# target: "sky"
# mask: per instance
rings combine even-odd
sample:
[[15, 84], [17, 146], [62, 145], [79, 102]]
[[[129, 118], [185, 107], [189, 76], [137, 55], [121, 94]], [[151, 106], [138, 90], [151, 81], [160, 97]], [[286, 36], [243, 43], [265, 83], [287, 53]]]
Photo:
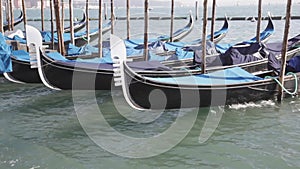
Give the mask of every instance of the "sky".
[[[240, 5], [251, 5], [258, 4], [258, 0], [217, 0], [217, 6], [226, 6], [239, 4]], [[285, 0], [262, 0], [263, 4], [284, 4], [288, 2]], [[175, 2], [184, 3], [186, 5], [194, 5], [196, 0], [175, 0]], [[293, 0], [293, 3], [300, 3], [300, 0]], [[212, 4], [212, 0], [208, 0], [208, 4]], [[165, 2], [167, 0], [155, 0], [158, 1], [163, 1]], [[202, 0], [198, 0], [198, 2], [202, 3], [203, 2]]]

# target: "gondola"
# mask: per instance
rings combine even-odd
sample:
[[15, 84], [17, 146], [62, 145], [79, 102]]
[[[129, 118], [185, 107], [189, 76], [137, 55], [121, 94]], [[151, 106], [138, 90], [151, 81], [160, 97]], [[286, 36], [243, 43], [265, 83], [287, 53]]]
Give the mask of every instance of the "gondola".
[[[264, 30], [260, 33], [260, 42], [265, 43], [270, 39], [271, 35], [273, 35], [275, 31], [274, 24], [272, 18], [269, 13], [268, 22], [268, 23]], [[216, 46], [219, 52], [223, 53], [233, 45], [236, 45], [234, 44], [216, 44]], [[241, 43], [249, 44], [257, 42], [257, 38], [255, 37], [251, 38], [250, 40], [244, 41]]]
[[[222, 27], [221, 28], [221, 29], [216, 32], [214, 32], [214, 38], [213, 42], [216, 44], [220, 42], [226, 35], [228, 31], [229, 27], [228, 20], [229, 19], [225, 16], [224, 22]], [[195, 40], [184, 45], [193, 45], [200, 44], [202, 40], [203, 39], [199, 39]], [[210, 39], [211, 37], [211, 35], [209, 35], [208, 34], [207, 39]]]
[[[87, 22], [86, 16], [84, 11], [83, 14], [83, 18], [79, 21], [78, 21], [73, 24], [74, 26], [73, 25], [74, 32], [77, 32], [82, 29], [86, 26], [86, 20]], [[71, 32], [71, 27], [69, 26], [64, 28], [64, 32], [67, 33]]]
[[[113, 70], [111, 64], [112, 63], [87, 63], [72, 61], [66, 59], [60, 56], [51, 58], [45, 52], [41, 52], [40, 57], [41, 64], [40, 75], [43, 75], [44, 79], [48, 79], [44, 81], [45, 85], [50, 86], [57, 89], [86, 89], [90, 87], [86, 83], [81, 86], [73, 86], [73, 73], [79, 74], [83, 74], [84, 77], [97, 77], [97, 83], [102, 85], [97, 85], [92, 89], [103, 90], [109, 90], [111, 87], [111, 83], [113, 74]], [[95, 70], [94, 67], [99, 67], [99, 69]], [[83, 82], [90, 83], [89, 81], [81, 81]], [[156, 74], [161, 74], [158, 70]], [[157, 60], [156, 63], [160, 63]], [[85, 73], [79, 73], [83, 71]], [[102, 80], [102, 79], [106, 79], [107, 80]], [[102, 76], [106, 76], [104, 77], [102, 78]]]
[[[12, 82], [17, 83], [42, 83], [42, 82], [38, 73], [38, 70], [35, 68], [31, 68], [30, 59], [29, 53], [22, 50], [16, 50], [18, 51], [13, 51], [12, 54], [11, 58], [13, 70], [12, 72], [8, 72], [3, 74], [5, 78]], [[76, 37], [75, 42], [78, 42], [76, 43], [82, 45], [87, 42], [85, 41], [87, 40], [83, 40], [86, 33], [82, 32], [83, 33], [75, 33]], [[98, 37], [98, 32], [97, 34], [98, 29], [96, 29], [92, 31], [91, 30], [90, 37], [92, 41]], [[103, 32], [103, 34], [109, 31], [110, 29], [110, 22], [102, 26], [104, 27]], [[69, 39], [68, 39], [66, 39], [65, 43], [67, 46], [70, 41]], [[43, 45], [46, 45], [50, 42], [46, 43], [44, 42]], [[67, 36], [70, 33], [66, 33]], [[84, 20], [80, 21], [83, 22]]]
[[18, 51], [13, 51], [12, 56], [11, 54], [12, 70], [14, 71], [10, 72], [7, 72], [3, 74], [6, 79], [12, 82], [17, 83], [42, 83], [42, 82], [39, 76], [38, 72], [36, 68], [31, 68], [29, 53], [24, 51], [25, 50], [20, 50]]
[[[18, 17], [14, 19], [14, 21], [13, 25], [15, 26], [22, 22], [23, 20], [23, 13], [24, 12], [20, 11], [21, 12], [19, 16]], [[5, 22], [3, 27], [4, 31], [7, 31], [9, 28], [9, 26], [7, 22]]]
[[[194, 26], [194, 21], [193, 16], [190, 12], [189, 19], [189, 21], [187, 25], [184, 27], [176, 31], [172, 34], [172, 39], [174, 42], [179, 41], [181, 40], [189, 34], [192, 30]], [[168, 41], [171, 39], [169, 36]]]
[[[60, 89], [86, 89], [107, 90], [111, 89], [112, 85], [113, 71], [112, 63], [107, 62], [105, 63], [78, 62], [73, 60], [69, 60], [65, 58], [58, 54], [54, 55], [50, 55], [42, 51], [39, 56], [40, 56], [40, 65], [38, 69], [40, 75], [44, 79], [43, 83], [47, 86], [52, 86], [49, 88]], [[74, 74], [78, 75], [77, 79], [85, 79], [93, 77], [95, 79], [89, 80], [80, 80], [80, 83], [75, 83], [74, 78]], [[160, 75], [160, 73], [166, 71], [151, 71], [151, 73]], [[140, 72], [146, 74], [150, 71], [144, 70]], [[91, 81], [95, 82], [93, 87], [90, 87]], [[153, 62], [144, 62], [144, 64], [153, 64]], [[186, 73], [187, 71], [179, 70], [178, 72]], [[155, 64], [160, 64], [160, 62], [154, 60]], [[177, 72], [172, 70], [172, 74]], [[132, 66], [134, 67], [135, 61]]]
[[[189, 17], [189, 20], [187, 24], [184, 27], [177, 30], [172, 34], [172, 38], [173, 42], [177, 42], [179, 41], [189, 34], [192, 30], [194, 26], [194, 18], [192, 14], [193, 13], [190, 13], [188, 19]], [[144, 43], [143, 39], [127, 39], [129, 40], [125, 40], [126, 46], [129, 47], [133, 48], [134, 47], [143, 45]], [[148, 42], [148, 43], [152, 43], [157, 41], [168, 42], [170, 41], [171, 37], [167, 35], [162, 35], [157, 37], [149, 39]], [[227, 32], [226, 30], [225, 32]]]
[[[46, 52], [41, 52], [40, 55], [40, 77], [42, 74], [43, 83], [51, 88], [58, 89], [90, 89], [103, 90], [107, 90], [111, 89], [111, 85], [113, 74], [113, 70], [112, 63], [87, 63], [68, 60], [57, 53], [56, 52], [56, 56], [53, 54], [49, 56]], [[73, 77], [74, 73], [79, 75], [78, 79], [85, 79], [93, 77], [96, 78], [95, 87], [90, 87], [90, 80], [81, 80], [82, 85], [75, 86], [73, 85], [74, 81]], [[14, 62], [13, 58], [13, 64], [19, 64], [23, 62]], [[37, 74], [37, 69], [32, 69], [32, 71], [36, 71], [35, 74]], [[31, 64], [27, 63], [27, 68]], [[221, 35], [218, 33], [214, 35]], [[24, 82], [24, 79], [21, 80]]]
[[[191, 47], [194, 48], [201, 45], [201, 39], [200, 39], [189, 42], [171, 42], [161, 43], [161, 46], [163, 46], [163, 52], [161, 52], [160, 57], [155, 57], [153, 60], [155, 60], [166, 61], [168, 65], [173, 62], [169, 60], [174, 60], [175, 64], [179, 61], [178, 60], [186, 62], [191, 62], [188, 64], [191, 64], [193, 60], [194, 52], [193, 50], [184, 50]], [[268, 23], [266, 27], [260, 34], [260, 38], [262, 43], [268, 42], [267, 41], [274, 32], [274, 25], [272, 20], [270, 16], [269, 17]], [[213, 46], [216, 48], [216, 52], [212, 54], [224, 53], [232, 46], [238, 45], [236, 44], [219, 44], [213, 43], [212, 45], [210, 41], [207, 43], [211, 45], [209, 46]], [[222, 29], [215, 33], [215, 38], [214, 39], [218, 41], [222, 39], [226, 34], [228, 30], [228, 22], [225, 20], [224, 24], [222, 28]], [[131, 45], [126, 40], [125, 42], [127, 49], [127, 51], [130, 50], [129, 54], [130, 53], [134, 53], [137, 55], [142, 55], [142, 51], [133, 50], [135, 49], [134, 45], [132, 45], [131, 49], [127, 47]], [[251, 44], [256, 42], [256, 37], [254, 37], [249, 40], [241, 42], [241, 43], [246, 44]], [[173, 57], [169, 56], [171, 55], [176, 52], [179, 53], [177, 52], [183, 53], [178, 57]], [[206, 37], [208, 38], [206, 39], [210, 39], [210, 35]], [[150, 56], [150, 60], [152, 60], [151, 57]], [[143, 57], [140, 58], [143, 59]]]
[[[261, 70], [266, 70], [267, 68], [268, 59], [266, 54], [271, 53], [279, 59], [281, 58], [281, 52], [282, 42], [276, 42], [272, 43], [263, 43], [241, 44], [233, 46], [226, 51], [225, 53], [213, 55], [207, 55], [206, 58], [206, 73], [216, 71], [222, 69], [236, 67], [240, 67], [250, 72], [255, 72]], [[158, 77], [179, 76], [189, 74], [197, 74], [201, 72], [200, 68], [202, 63], [201, 50], [197, 51], [197, 49], [194, 53], [193, 59], [173, 60], [156, 63], [157, 67], [164, 67], [164, 70], [160, 69], [159, 71], [150, 69], [146, 70], [141, 68], [135, 71], [145, 76]], [[287, 57], [291, 58], [296, 55], [300, 52], [300, 34], [288, 40], [288, 46]], [[243, 57], [238, 57], [237, 52], [243, 54], [254, 55], [252, 56]], [[135, 61], [134, 65], [138, 68], [139, 63]]]
[[[181, 57], [172, 57], [173, 54], [185, 47], [193, 45], [197, 45], [201, 44], [201, 39], [197, 39], [192, 41], [184, 42], [185, 41], [180, 41], [172, 42], [164, 41], [158, 37], [159, 38], [149, 40], [148, 48], [151, 48], [161, 46], [160, 50], [157, 50], [156, 54], [158, 54], [163, 57], [149, 57], [149, 60], [157, 60], [161, 61], [173, 59], [174, 60], [179, 60], [188, 58], [192, 58], [193, 55], [192, 52], [181, 52], [184, 53]], [[131, 39], [127, 40], [128, 39], [124, 40], [126, 46], [127, 52], [128, 57], [134, 58], [134, 60], [143, 60], [143, 50], [142, 50], [144, 47], [143, 40], [133, 40]], [[214, 43], [217, 43], [225, 37], [228, 31], [229, 24], [227, 18], [225, 18], [224, 23], [220, 30], [214, 32]], [[207, 39], [210, 39], [211, 35], [207, 35]]]
[[[40, 52], [40, 56], [38, 69], [40, 73], [40, 77], [44, 79], [43, 83], [47, 86], [54, 89], [78, 89], [82, 90], [86, 89], [105, 90], [110, 90], [112, 86], [113, 70], [113, 65], [107, 62], [99, 63], [89, 63], [85, 61], [81, 62], [69, 60], [63, 57], [57, 53], [55, 54], [48, 54], [44, 52]], [[164, 65], [157, 61], [152, 62], [136, 62], [128, 63], [131, 67], [137, 69], [140, 74], [148, 75], [155, 77], [160, 76], [171, 76], [180, 74], [181, 77], [182, 75], [198, 73], [201, 71], [197, 69], [187, 70], [183, 70], [179, 68], [175, 70]], [[257, 69], [263, 69], [260, 67], [266, 67], [266, 61], [262, 62], [262, 61], [257, 61], [250, 63], [239, 64], [245, 68], [245, 69], [252, 66]], [[123, 54], [125, 50], [125, 46], [122, 40], [119, 41], [123, 44]], [[112, 56], [117, 56], [118, 54], [112, 52]], [[120, 49], [122, 47], [113, 45], [116, 48]], [[225, 67], [219, 66], [218, 69], [221, 69]], [[230, 66], [226, 66], [229, 68], [234, 66]], [[261, 62], [264, 64], [258, 64]], [[215, 70], [218, 67], [214, 67]], [[151, 70], [155, 68], [155, 71]], [[158, 68], [161, 71], [157, 71]], [[253, 72], [255, 70], [252, 68]]]
[[[143, 76], [135, 72], [124, 60], [127, 58], [120, 55], [121, 59], [116, 61], [117, 63], [115, 67], [116, 74], [115, 75], [117, 85], [122, 85], [123, 95], [131, 107], [141, 110], [146, 109], [174, 109], [199, 107], [220, 106], [245, 103], [273, 99], [278, 92], [277, 88], [278, 84], [278, 76], [274, 76], [275, 72], [273, 70], [264, 72], [261, 71], [255, 74], [252, 74], [239, 67], [230, 68], [217, 71], [207, 74], [197, 74], [178, 77], [162, 77], [156, 78]], [[285, 78], [285, 89], [292, 95], [298, 93], [299, 89], [297, 85], [300, 76], [300, 72], [295, 74], [288, 74]], [[116, 69], [120, 66], [120, 70]]]
[[[209, 74], [201, 76], [180, 77], [166, 78], [147, 78], [135, 73], [124, 63], [124, 84], [123, 90], [124, 94], [128, 99], [131, 104], [140, 109], [174, 109], [179, 108], [202, 107], [237, 104], [240, 103], [255, 102], [255, 101], [272, 99], [277, 92], [277, 83], [272, 79], [264, 79], [263, 77], [271, 74], [263, 74], [261, 76], [253, 76], [239, 67], [237, 67], [223, 71], [219, 71], [214, 74]], [[219, 73], [224, 75], [220, 77], [228, 76], [227, 73], [236, 73], [240, 73], [239, 76], [233, 76], [228, 79], [242, 79], [246, 77], [246, 81], [228, 82], [224, 80], [219, 83], [210, 84], [216, 79], [206, 79], [209, 77]], [[285, 86], [290, 92], [295, 88], [295, 77], [291, 75], [286, 77], [285, 82]], [[152, 94], [161, 99], [150, 102], [148, 99]], [[210, 82], [207, 84], [199, 83], [201, 80]], [[297, 73], [297, 79], [299, 80], [300, 73]], [[188, 80], [196, 83], [187, 83]], [[219, 100], [217, 99], [224, 97], [223, 99]]]
[[[88, 43], [87, 38], [87, 33], [86, 31], [82, 31], [80, 32], [76, 32], [74, 35], [75, 45], [78, 46], [82, 46]], [[51, 45], [51, 43], [52, 37], [51, 32], [42, 32], [43, 39], [43, 43], [46, 45]], [[99, 29], [94, 29], [89, 32], [90, 43], [98, 38]], [[111, 28], [111, 22], [109, 22], [103, 25], [102, 34], [104, 34], [108, 32]], [[71, 37], [70, 33], [64, 33], [64, 44], [67, 45], [70, 43], [71, 43]], [[58, 38], [56, 33], [54, 36], [54, 42], [56, 46], [58, 43]]]
[[[38, 70], [36, 69], [31, 69], [30, 66], [30, 58], [27, 53], [27, 57], [23, 57], [26, 55], [23, 50], [23, 54], [20, 59], [20, 56], [18, 56], [18, 52], [15, 52], [16, 55], [12, 55], [13, 70], [15, 71], [8, 73], [5, 74], [6, 78], [13, 82], [22, 83], [40, 83], [42, 82], [39, 76], [38, 75]], [[112, 75], [113, 73], [112, 71], [112, 67], [110, 66], [109, 69], [104, 71], [107, 74], [108, 71], [111, 77]], [[67, 85], [65, 85], [66, 87], [60, 85], [58, 86], [64, 89], [71, 89], [72, 87], [73, 86]], [[109, 89], [108, 85], [106, 83], [105, 87], [98, 88], [101, 89]], [[29, 76], [22, 75], [22, 72], [27, 72]], [[65, 81], [69, 81], [67, 77], [66, 79], [62, 80], [67, 83], [64, 84], [69, 84]], [[216, 37], [220, 35], [219, 33], [214, 34], [217, 35]], [[108, 63], [106, 66], [110, 65], [111, 63]], [[60, 66], [60, 68], [64, 68], [64, 66]], [[74, 65], [71, 69], [75, 69]], [[45, 39], [50, 39], [49, 37]], [[110, 79], [109, 81], [111, 81], [111, 78]], [[225, 32], [224, 30], [223, 33]], [[54, 61], [56, 60], [51, 60]]]

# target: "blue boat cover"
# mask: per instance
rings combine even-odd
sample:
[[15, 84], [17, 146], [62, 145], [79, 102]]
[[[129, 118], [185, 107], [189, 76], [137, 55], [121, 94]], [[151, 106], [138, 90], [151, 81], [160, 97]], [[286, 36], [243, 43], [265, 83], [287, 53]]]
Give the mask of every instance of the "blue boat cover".
[[[275, 32], [274, 30], [274, 26], [272, 22], [269, 17], [269, 21], [268, 24], [266, 28], [263, 32], [260, 33], [260, 40], [262, 41], [266, 39], [270, 36]], [[216, 46], [217, 50], [221, 53], [225, 53], [230, 47], [234, 45], [235, 44], [217, 44]], [[244, 41], [241, 43], [248, 44], [255, 43], [257, 42], [256, 37], [251, 38], [250, 40]]]
[[5, 38], [1, 32], [0, 34], [0, 73], [11, 72], [12, 70], [12, 63], [10, 55], [11, 55], [11, 50], [12, 50], [10, 46], [6, 44], [6, 42]]
[[88, 44], [81, 47], [78, 47], [70, 43], [69, 45], [68, 43], [68, 47], [67, 52], [68, 56], [81, 55], [85, 55], [94, 53], [98, 53], [98, 48], [92, 46]]
[[[182, 47], [184, 47], [185, 43], [181, 42], [165, 42], [158, 40], [159, 41], [154, 41], [148, 44], [149, 52], [149, 61], [158, 61], [175, 60], [191, 58], [193, 57], [193, 52], [184, 50]], [[135, 56], [143, 56], [144, 48], [143, 44], [137, 44], [139, 43], [134, 44], [130, 42], [132, 42], [132, 40], [125, 40], [125, 44], [127, 44], [126, 49], [126, 53], [128, 58]]]
[[[266, 46], [268, 51], [274, 53], [276, 55], [281, 54], [282, 50], [282, 42], [275, 42], [273, 43], [267, 43]], [[291, 50], [295, 48], [298, 48], [300, 44], [300, 34], [298, 34], [298, 35], [288, 40], [288, 50]]]
[[268, 61], [267, 66], [268, 70], [273, 70], [276, 75], [279, 75], [281, 71], [281, 61], [277, 59], [274, 53], [270, 53], [268, 56]]
[[26, 40], [25, 39], [20, 37], [21, 36], [15, 35], [14, 34], [13, 38], [5, 37], [7, 41], [8, 40], [14, 40], [19, 42], [23, 44], [26, 44]]
[[104, 56], [103, 58], [99, 58], [85, 59], [81, 59], [79, 58], [75, 60], [70, 60], [66, 58], [59, 53], [57, 52], [48, 52], [50, 53], [46, 53], [46, 55], [54, 60], [58, 61], [67, 62], [74, 62], [91, 63], [105, 63], [112, 64], [112, 60], [111, 57], [106, 57]]
[[[52, 33], [48, 31], [42, 31], [41, 34], [44, 42], [51, 42], [52, 38]], [[75, 38], [81, 37], [86, 35], [86, 31], [81, 31], [83, 32], [76, 32], [74, 35]], [[70, 41], [71, 39], [71, 34], [69, 33], [64, 33], [63, 35], [64, 41]], [[56, 42], [58, 42], [58, 37], [57, 33], [54, 33], [54, 42], [58, 43]], [[98, 31], [98, 29], [94, 29], [90, 31], [90, 34], [92, 34]]]
[[300, 55], [298, 55], [293, 57], [287, 61], [287, 72], [292, 72], [290, 71], [297, 73], [295, 72], [300, 72]]
[[[267, 55], [265, 51], [265, 46], [261, 43], [254, 43], [250, 44], [241, 44], [230, 47], [224, 54], [221, 54], [217, 56], [207, 58], [206, 62], [206, 66], [208, 67], [215, 66], [225, 66], [246, 63], [259, 60], [264, 58], [268, 56]], [[194, 62], [200, 64], [202, 63], [202, 54], [201, 49], [197, 50], [196, 48], [194, 58]]]
[[263, 78], [256, 76], [246, 71], [239, 67], [236, 67], [227, 69], [224, 70], [216, 71], [212, 73], [197, 75], [191, 76], [175, 77], [157, 78], [145, 77], [146, 79], [162, 83], [174, 84], [183, 85], [209, 85], [207, 86], [214, 85], [226, 85], [243, 83], [256, 81], [258, 80], [262, 80]]
[[16, 59], [20, 61], [29, 62], [30, 62], [30, 56], [28, 52], [23, 50], [13, 50], [12, 52], [12, 56]]
[[[300, 55], [298, 55], [293, 57], [286, 62], [286, 73], [290, 72], [294, 72], [295, 73], [300, 72]], [[277, 74], [275, 75], [280, 75], [281, 69], [281, 60], [278, 60], [273, 53], [269, 53], [271, 54], [268, 57], [268, 70], [272, 70]]]

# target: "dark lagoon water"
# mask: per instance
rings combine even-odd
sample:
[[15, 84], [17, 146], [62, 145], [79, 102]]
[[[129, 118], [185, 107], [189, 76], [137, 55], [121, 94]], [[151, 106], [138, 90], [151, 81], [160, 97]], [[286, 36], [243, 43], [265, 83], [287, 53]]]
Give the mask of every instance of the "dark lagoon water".
[[[24, 169], [47, 168], [55, 169], [64, 168], [68, 169], [131, 168], [235, 168], [300, 168], [300, 102], [299, 98], [286, 99], [280, 105], [271, 100], [225, 107], [216, 107], [199, 109], [169, 110], [158, 112], [148, 112], [132, 110], [123, 99], [121, 91], [53, 91], [41, 85], [24, 85], [11, 83], [0, 77], [0, 169], [17, 168]], [[248, 21], [231, 21], [229, 34], [220, 43], [233, 43], [250, 38], [255, 35], [256, 24]], [[225, 13], [229, 16], [255, 16], [257, 11], [255, 5], [246, 7], [218, 7], [217, 15], [222, 17]], [[155, 32], [161, 34], [168, 34], [169, 24], [165, 19], [160, 21], [150, 21], [150, 32]], [[275, 21], [276, 32], [270, 40], [271, 42], [280, 41], [283, 36], [284, 21]], [[268, 6], [264, 6], [264, 16], [269, 9], [274, 15], [284, 15], [285, 5], [279, 6]], [[190, 40], [201, 37], [201, 21], [197, 21], [194, 30], [185, 40]], [[125, 21], [117, 21], [116, 28], [116, 34], [122, 37], [126, 36]], [[291, 25], [290, 37], [299, 34], [300, 20], [292, 20]], [[132, 21], [133, 34], [142, 34], [143, 26], [143, 21]], [[169, 9], [161, 8], [153, 8], [153, 15], [161, 15], [168, 16]], [[188, 8], [176, 8], [176, 15], [181, 16], [187, 13]], [[300, 15], [300, 6], [296, 4], [293, 8], [293, 15]], [[176, 20], [174, 28], [179, 28], [187, 21], [183, 20]], [[34, 17], [38, 10], [29, 9], [28, 15]], [[119, 8], [116, 13], [123, 17], [124, 9]], [[134, 9], [135, 13], [141, 15], [143, 9]], [[223, 23], [217, 20], [216, 27], [220, 27]], [[39, 26], [38, 22], [28, 22], [33, 25]], [[76, 12], [77, 17], [81, 16], [80, 12]], [[266, 20], [261, 25], [266, 26]], [[95, 14], [96, 10], [90, 12]]]

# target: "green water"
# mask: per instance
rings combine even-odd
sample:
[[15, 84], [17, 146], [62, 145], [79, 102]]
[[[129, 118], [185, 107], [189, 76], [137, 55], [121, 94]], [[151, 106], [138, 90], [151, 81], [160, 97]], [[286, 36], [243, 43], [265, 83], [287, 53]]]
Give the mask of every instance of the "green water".
[[[299, 143], [300, 135], [299, 131], [300, 105], [300, 100], [297, 98], [284, 100], [283, 104], [278, 105], [271, 101], [265, 101], [257, 104], [235, 105], [226, 108], [219, 125], [209, 140], [204, 143], [199, 143], [198, 138], [208, 113], [208, 109], [200, 109], [195, 124], [187, 136], [174, 148], [164, 153], [154, 157], [143, 159], [136, 159], [124, 158], [110, 153], [97, 146], [87, 135], [83, 130], [78, 120], [73, 106], [72, 95], [71, 91], [52, 91], [40, 85], [20, 85], [12, 84], [1, 79], [0, 97], [2, 101], [0, 105], [1, 109], [0, 132], [0, 168], [109, 168], [295, 168], [299, 167], [300, 148]], [[176, 117], [176, 111], [166, 111], [158, 121], [145, 125], [128, 122], [118, 114], [112, 111], [110, 92], [97, 92], [97, 100], [103, 112], [112, 112], [105, 115], [108, 122], [120, 132], [138, 136], [150, 135], [169, 125]], [[97, 124], [90, 124], [90, 127], [97, 127]]]
[[[273, 101], [265, 101], [240, 105], [234, 105], [222, 108], [184, 110], [183, 114], [178, 110], [171, 110], [162, 112], [155, 121], [151, 118], [158, 114], [143, 114], [154, 121], [136, 123], [125, 118], [117, 111], [132, 111], [123, 99], [120, 91], [96, 91], [96, 102], [106, 121], [115, 131], [134, 138], [150, 138], [168, 130], [174, 124], [178, 124], [175, 119], [180, 118], [192, 119], [181, 122], [182, 128], [177, 129], [176, 133], [185, 133], [184, 129], [191, 124], [191, 129], [183, 139], [171, 149], [155, 156], [141, 159], [123, 157], [115, 154], [103, 147], [97, 145], [95, 140], [84, 129], [89, 128], [102, 133], [99, 137], [107, 140], [106, 144], [111, 144], [112, 148], [116, 142], [125, 148], [122, 153], [129, 153], [130, 148], [136, 146], [125, 140], [114, 138], [111, 132], [104, 126], [104, 122], [95, 121], [98, 112], [92, 109], [93, 93], [85, 92], [89, 97], [77, 98], [81, 105], [75, 104], [74, 95], [71, 91], [55, 91], [48, 89], [42, 85], [14, 84], [0, 78], [0, 169], [15, 168], [26, 169], [41, 168], [58, 169], [62, 168], [71, 169], [89, 169], [110, 168], [114, 169], [149, 168], [234, 168], [238, 169], [257, 168], [300, 168], [300, 122], [300, 98], [285, 99], [280, 106]], [[227, 36], [222, 42], [227, 43], [234, 43], [255, 36], [256, 23], [245, 21], [235, 21], [230, 23], [230, 30]], [[199, 136], [206, 123], [205, 122], [209, 115], [215, 119], [223, 112], [219, 123], [214, 131], [212, 126], [211, 136], [205, 143], [199, 143]], [[217, 15], [222, 16], [225, 12], [230, 16], [246, 16], [255, 15], [257, 9], [244, 7], [243, 9], [233, 8], [221, 8]], [[163, 21], [150, 21], [151, 32], [157, 32], [167, 35], [169, 22]], [[284, 21], [274, 21], [276, 32], [270, 41], [279, 41], [282, 37]], [[185, 40], [191, 40], [200, 37], [201, 24], [198, 20], [194, 30]], [[298, 20], [292, 20], [290, 36], [298, 35], [300, 24]], [[119, 21], [116, 26], [117, 34], [125, 38], [125, 21]], [[132, 21], [135, 32], [142, 32], [142, 21]], [[274, 15], [281, 15], [284, 11], [284, 6], [266, 7], [275, 10]], [[83, 115], [89, 123], [83, 127], [78, 119], [79, 115]], [[176, 27], [180, 27], [187, 21], [177, 21]], [[161, 141], [161, 145], [170, 144], [173, 140]], [[144, 153], [153, 151], [145, 146]], [[216, 27], [222, 26], [222, 22], [217, 22]], [[116, 101], [112, 99], [111, 95], [120, 100]], [[299, 11], [294, 9], [294, 13], [299, 15]], [[142, 120], [149, 120], [144, 117], [138, 117]], [[161, 9], [156, 9], [167, 13], [168, 11]], [[182, 10], [177, 15], [186, 13]], [[133, 111], [138, 114], [146, 112]], [[31, 24], [39, 25], [39, 23], [31, 22]], [[299, 8], [299, 4], [293, 8]], [[84, 114], [78, 114], [82, 110]], [[262, 22], [265, 27], [266, 22]]]

